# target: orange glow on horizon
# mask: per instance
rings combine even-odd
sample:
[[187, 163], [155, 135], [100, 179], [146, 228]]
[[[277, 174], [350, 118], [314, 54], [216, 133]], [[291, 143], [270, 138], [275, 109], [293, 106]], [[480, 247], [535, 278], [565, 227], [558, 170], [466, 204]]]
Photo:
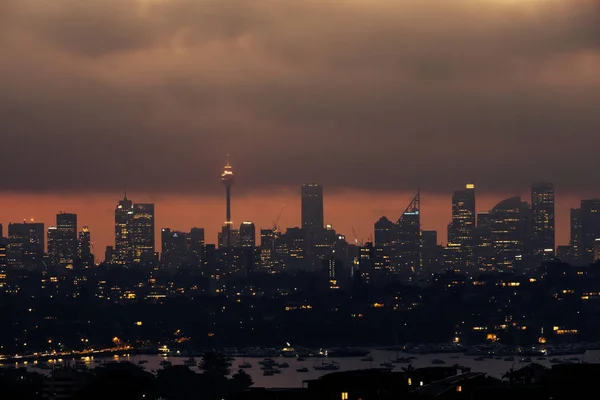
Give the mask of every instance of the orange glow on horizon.
[[[6, 236], [8, 222], [22, 222], [25, 216], [34, 215], [35, 221], [44, 223], [46, 228], [55, 224], [56, 214], [61, 210], [78, 214], [79, 230], [84, 226], [89, 226], [97, 258], [103, 261], [105, 246], [114, 244], [114, 210], [122, 193], [89, 195], [73, 194], [63, 195], [41, 194], [12, 194], [0, 195], [0, 208], [3, 212], [0, 218]], [[354, 242], [353, 227], [360, 242], [373, 239], [373, 224], [383, 215], [395, 221], [401, 214], [415, 193], [385, 193], [345, 192], [332, 194], [325, 193], [324, 203], [325, 223], [330, 224], [350, 242]], [[156, 249], [160, 252], [160, 228], [188, 231], [193, 227], [205, 228], [207, 243], [217, 243], [217, 234], [225, 219], [225, 197], [208, 197], [177, 195], [159, 195], [128, 193], [132, 201], [141, 203], [150, 202], [155, 203]], [[283, 228], [300, 226], [300, 195], [294, 191], [275, 191], [274, 193], [239, 196], [232, 194], [232, 214], [234, 226], [238, 226], [244, 221], [253, 221], [257, 228], [257, 242], [259, 242], [259, 228], [271, 228], [284, 203], [286, 206], [277, 225]], [[446, 243], [446, 231], [451, 215], [451, 197], [447, 195], [421, 193], [422, 230], [437, 230], [439, 243]], [[579, 197], [557, 196], [556, 218], [557, 244], [567, 244], [569, 239], [569, 209], [579, 205]], [[477, 194], [477, 212], [487, 211], [502, 199], [510, 196]]]

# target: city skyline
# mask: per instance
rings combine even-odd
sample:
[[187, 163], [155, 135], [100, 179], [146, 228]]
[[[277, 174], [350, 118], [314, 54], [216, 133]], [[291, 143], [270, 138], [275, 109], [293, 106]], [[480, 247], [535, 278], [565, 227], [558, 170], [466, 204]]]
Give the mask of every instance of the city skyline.
[[[44, 203], [44, 212], [40, 213], [40, 207], [33, 206], [34, 203], [6, 202], [18, 198], [14, 194], [0, 199], [0, 207], [8, 212], [25, 214], [28, 205], [37, 210], [41, 218], [29, 213], [29, 217], [17, 219], [2, 218], [5, 229], [9, 222], [20, 222], [34, 218], [35, 222], [43, 222], [47, 228], [53, 225], [58, 212], [50, 208], [60, 204], [58, 209], [78, 214], [79, 231], [83, 225], [89, 226], [97, 257], [102, 260], [105, 246], [114, 246], [114, 208], [120, 199], [109, 195], [95, 196], [87, 201], [81, 201], [79, 196], [47, 197]], [[324, 204], [325, 224], [330, 224], [350, 242], [354, 241], [352, 227], [356, 231], [358, 239], [366, 242], [373, 234], [373, 224], [382, 216], [387, 216], [391, 221], [398, 218], [414, 194], [407, 193], [377, 197], [358, 193], [330, 194], [324, 186]], [[194, 226], [206, 229], [206, 243], [217, 243], [217, 233], [221, 231], [225, 209], [224, 195], [207, 198], [191, 197], [159, 197], [149, 195], [128, 193], [128, 198], [137, 203], [154, 203], [156, 211], [155, 229], [156, 249], [160, 251], [160, 229], [167, 228], [176, 231], [187, 231]], [[233, 225], [236, 230], [243, 221], [251, 221], [256, 225], [258, 242], [258, 229], [270, 228], [281, 209], [282, 204], [287, 204], [278, 225], [283, 228], [301, 226], [300, 188], [293, 190], [280, 191], [264, 197], [252, 197], [234, 193], [232, 203], [233, 215], [239, 215], [239, 221], [234, 217]], [[447, 226], [451, 222], [452, 192], [445, 196], [421, 193], [421, 216], [422, 230], [437, 230], [439, 243], [447, 243]], [[556, 245], [569, 244], [570, 234], [569, 230], [570, 208], [579, 208], [581, 199], [561, 196], [561, 190], [557, 187], [556, 204]], [[512, 195], [501, 196], [485, 194], [477, 184], [477, 213], [486, 212], [500, 201]], [[530, 202], [529, 192], [520, 191], [522, 200]]]

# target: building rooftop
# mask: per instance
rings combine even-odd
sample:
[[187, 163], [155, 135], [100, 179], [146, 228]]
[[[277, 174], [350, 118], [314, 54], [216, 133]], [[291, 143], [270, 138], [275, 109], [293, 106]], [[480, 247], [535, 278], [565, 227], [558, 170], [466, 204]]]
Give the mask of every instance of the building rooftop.
[[485, 376], [485, 373], [477, 372], [469, 372], [462, 374], [453, 376], [440, 380], [434, 382], [424, 386], [420, 387], [412, 392], [423, 396], [437, 397], [449, 390], [453, 389], [465, 382], [472, 379]]

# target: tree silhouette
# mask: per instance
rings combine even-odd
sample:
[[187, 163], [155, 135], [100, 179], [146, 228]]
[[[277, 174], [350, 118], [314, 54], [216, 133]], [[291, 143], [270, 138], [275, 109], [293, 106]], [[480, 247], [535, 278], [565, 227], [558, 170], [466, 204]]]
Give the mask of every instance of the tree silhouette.
[[231, 391], [235, 393], [242, 392], [246, 390], [251, 387], [254, 383], [250, 375], [240, 368], [237, 373], [234, 374], [230, 380], [230, 387]]

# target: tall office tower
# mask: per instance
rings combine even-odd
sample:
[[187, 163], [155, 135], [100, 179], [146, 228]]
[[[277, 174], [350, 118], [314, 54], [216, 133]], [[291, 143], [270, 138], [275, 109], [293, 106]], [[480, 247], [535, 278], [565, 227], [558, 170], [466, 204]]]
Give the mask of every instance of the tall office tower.
[[205, 233], [204, 228], [193, 227], [187, 235], [188, 261], [191, 265], [199, 265], [201, 262], [205, 244]]
[[395, 238], [395, 224], [385, 216], [379, 219], [374, 225], [374, 235], [375, 245], [379, 247], [386, 248], [390, 248]]
[[119, 264], [123, 264], [132, 261], [132, 252], [131, 248], [129, 227], [133, 214], [133, 202], [125, 195], [123, 200], [120, 200], [115, 210], [115, 236], [114, 257], [114, 261]]
[[8, 248], [8, 242], [7, 238], [1, 237], [0, 238], [0, 269], [2, 269], [6, 268], [7, 264]]
[[393, 266], [399, 273], [417, 272], [421, 266], [421, 240], [420, 217], [420, 194], [418, 191], [396, 223], [396, 239], [392, 250], [394, 258]]
[[467, 183], [464, 190], [455, 191], [452, 197], [452, 221], [448, 227], [448, 243], [449, 247], [454, 246], [460, 258], [465, 265], [470, 266], [475, 265], [474, 247], [475, 249], [474, 236], [474, 232], [476, 225], [475, 194], [475, 185], [472, 183]]
[[92, 253], [92, 249], [91, 234], [88, 226], [83, 226], [81, 230], [78, 235], [78, 255], [84, 267], [90, 267], [94, 265], [94, 254]]
[[256, 247], [256, 229], [254, 223], [248, 221], [244, 221], [241, 225], [239, 231], [239, 247], [252, 248]]
[[223, 247], [233, 247], [232, 238], [232, 229], [231, 206], [231, 187], [234, 182], [234, 173], [228, 159], [221, 176], [222, 183], [223, 183], [226, 189], [226, 220], [222, 228], [222, 236], [221, 243]]
[[490, 212], [491, 234], [495, 255], [495, 264], [498, 269], [505, 271], [512, 269], [524, 259], [526, 259], [529, 252], [529, 228], [530, 212], [529, 205], [525, 202], [521, 200], [520, 196], [516, 196], [504, 200], [497, 204]]
[[59, 259], [58, 252], [59, 254], [58, 245], [58, 231], [56, 226], [49, 226], [47, 232], [47, 253], [52, 264], [59, 264]]
[[492, 222], [490, 213], [477, 213], [477, 226], [475, 229], [475, 236], [476, 249], [475, 247], [476, 263], [482, 271], [490, 271], [493, 269], [495, 256], [492, 237]]
[[322, 229], [324, 225], [323, 187], [318, 184], [304, 184], [301, 188], [301, 219], [303, 229], [308, 230]]
[[41, 265], [43, 258], [45, 243], [44, 223], [24, 222], [22, 223], [10, 223], [8, 227], [8, 238], [7, 261], [7, 265], [13, 267], [33, 267]]
[[586, 264], [593, 262], [593, 253], [595, 241], [596, 239], [600, 238], [600, 199], [591, 199], [587, 200], [581, 200], [581, 261]]
[[571, 262], [576, 263], [580, 262], [582, 254], [581, 241], [582, 228], [581, 221], [581, 208], [575, 209], [570, 209], [570, 243], [572, 258]]
[[161, 260], [161, 264], [167, 267], [179, 267], [184, 264], [187, 258], [187, 234], [184, 232], [172, 231], [168, 228], [163, 228], [161, 231], [161, 243], [162, 247]]
[[547, 182], [540, 182], [532, 185], [531, 192], [532, 231], [532, 253], [537, 262], [550, 260], [554, 258], [555, 250], [555, 215], [554, 184]]
[[260, 263], [263, 268], [273, 269], [275, 261], [275, 251], [274, 253], [276, 238], [277, 240], [278, 234], [274, 228], [262, 229], [261, 227], [260, 232]]
[[67, 266], [72, 266], [77, 256], [78, 245], [77, 238], [77, 215], [72, 213], [66, 213], [62, 212], [56, 215], [56, 260], [60, 265]]
[[422, 230], [422, 266], [425, 271], [432, 272], [440, 272], [441, 266], [441, 258], [442, 256], [440, 247], [438, 244], [437, 231], [433, 230]]
[[130, 241], [133, 257], [133, 262], [139, 263], [150, 262], [154, 260], [155, 256], [155, 229], [154, 204], [133, 204], [133, 212], [128, 229], [130, 237]]
[[0, 239], [3, 238], [4, 238], [3, 226], [1, 222], [0, 224]]

